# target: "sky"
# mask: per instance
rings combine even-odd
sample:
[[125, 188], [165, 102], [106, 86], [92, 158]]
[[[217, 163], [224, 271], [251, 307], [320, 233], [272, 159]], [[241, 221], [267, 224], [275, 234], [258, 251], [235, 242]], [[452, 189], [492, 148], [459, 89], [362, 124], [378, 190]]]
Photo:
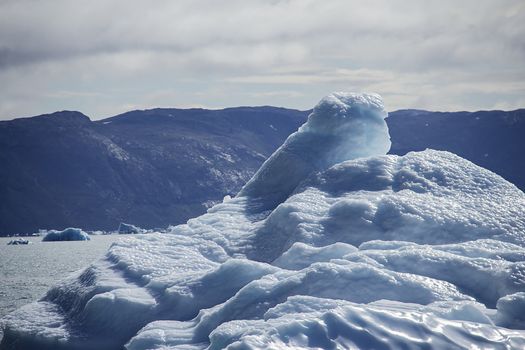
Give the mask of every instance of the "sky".
[[160, 107], [188, 107], [218, 108], [238, 106], [272, 105], [300, 109], [311, 109], [321, 97], [333, 91], [374, 92], [382, 95], [387, 109], [416, 108], [441, 111], [498, 109], [511, 110], [525, 106], [525, 0], [370, 0], [366, 1], [338, 0], [241, 1], [159, 0], [153, 1], [107, 0], [74, 1], [68, 0], [0, 0], [0, 120], [35, 115], [61, 110], [79, 110], [95, 120], [132, 110]]

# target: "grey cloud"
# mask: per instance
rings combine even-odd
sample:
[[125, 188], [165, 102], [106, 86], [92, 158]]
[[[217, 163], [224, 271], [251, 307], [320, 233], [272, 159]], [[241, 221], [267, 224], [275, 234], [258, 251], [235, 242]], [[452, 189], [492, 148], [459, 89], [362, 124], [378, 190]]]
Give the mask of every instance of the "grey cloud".
[[[391, 100], [391, 106], [433, 108], [441, 102], [441, 109], [473, 109], [523, 105], [523, 79], [525, 56], [525, 6], [521, 0], [435, 1], [404, 0], [340, 1], [174, 1], [162, 0], [154, 1], [95, 0], [87, 2], [57, 1], [5, 0], [0, 3], [0, 80], [7, 83], [0, 87], [0, 118], [71, 107], [99, 117], [131, 106], [172, 105], [207, 105], [211, 107], [245, 104], [281, 104], [289, 107], [308, 108], [323, 94], [336, 89], [376, 89]], [[485, 97], [490, 91], [497, 92], [497, 101]]]

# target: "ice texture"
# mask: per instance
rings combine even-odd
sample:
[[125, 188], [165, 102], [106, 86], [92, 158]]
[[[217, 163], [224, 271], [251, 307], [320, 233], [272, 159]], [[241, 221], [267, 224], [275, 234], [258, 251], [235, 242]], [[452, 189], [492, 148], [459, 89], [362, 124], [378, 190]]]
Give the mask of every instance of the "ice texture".
[[54, 241], [86, 241], [91, 239], [88, 234], [82, 230], [78, 228], [67, 228], [61, 231], [53, 230], [46, 231], [48, 232], [43, 236], [42, 240], [47, 242]]
[[4, 335], [1, 348], [78, 349], [178, 349], [357, 348], [361, 349], [482, 348], [520, 349], [525, 347], [525, 194], [499, 176], [453, 154], [430, 150], [400, 156], [385, 155], [389, 144], [382, 103], [379, 95], [337, 93], [322, 99], [307, 121], [263, 166], [238, 195], [210, 208], [207, 213], [161, 234], [138, 235], [115, 243], [101, 260], [51, 289], [43, 299], [13, 312], [2, 320]]

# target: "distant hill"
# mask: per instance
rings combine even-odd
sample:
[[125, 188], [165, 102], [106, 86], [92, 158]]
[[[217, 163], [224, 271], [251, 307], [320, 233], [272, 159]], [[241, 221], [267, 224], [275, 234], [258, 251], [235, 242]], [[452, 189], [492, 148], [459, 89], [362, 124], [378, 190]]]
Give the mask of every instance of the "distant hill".
[[[188, 109], [156, 109], [130, 112], [96, 122], [79, 112], [64, 111], [46, 115], [0, 122], [0, 235], [35, 232], [39, 229], [61, 229], [72, 226], [90, 230], [116, 230], [121, 221], [147, 228], [164, 227], [170, 224], [178, 224], [200, 214], [227, 194], [234, 195], [274, 150], [305, 121], [309, 112], [271, 107], [240, 107], [220, 110]], [[403, 155], [409, 151], [430, 148], [450, 151], [497, 173], [525, 190], [525, 110], [476, 112], [432, 112], [417, 110], [401, 110], [391, 113], [387, 120], [392, 141], [391, 153]]]
[[188, 109], [156, 109], [144, 111], [134, 111], [103, 120], [94, 122], [81, 113], [65, 111], [46, 115], [0, 122], [0, 234], [29, 233], [42, 229], [61, 229], [71, 226], [87, 229], [116, 230], [121, 221], [147, 228], [160, 227], [183, 222], [206, 211], [207, 207], [220, 200], [227, 194], [235, 194], [274, 150], [305, 121], [306, 112], [270, 107], [241, 107], [218, 110]]

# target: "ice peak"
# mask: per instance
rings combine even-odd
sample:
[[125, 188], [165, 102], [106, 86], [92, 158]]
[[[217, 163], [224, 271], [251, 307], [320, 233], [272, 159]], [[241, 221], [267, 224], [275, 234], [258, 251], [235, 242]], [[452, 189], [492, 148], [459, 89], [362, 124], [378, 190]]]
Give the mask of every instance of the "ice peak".
[[357, 93], [335, 92], [325, 97], [315, 106], [306, 123], [301, 126], [298, 131], [289, 136], [285, 142], [263, 165], [259, 170], [240, 192], [238, 196], [246, 196], [259, 199], [265, 209], [272, 209], [283, 201], [291, 194], [300, 182], [314, 172], [322, 170], [340, 162], [357, 158], [386, 154], [390, 147], [390, 139], [385, 119], [387, 115], [381, 98], [378, 94], [368, 93]]
[[387, 117], [381, 96], [375, 93], [361, 93], [335, 92], [323, 97], [315, 107], [307, 122], [299, 129], [319, 132], [324, 131], [328, 131], [337, 132], [349, 122], [359, 119], [381, 123]]

